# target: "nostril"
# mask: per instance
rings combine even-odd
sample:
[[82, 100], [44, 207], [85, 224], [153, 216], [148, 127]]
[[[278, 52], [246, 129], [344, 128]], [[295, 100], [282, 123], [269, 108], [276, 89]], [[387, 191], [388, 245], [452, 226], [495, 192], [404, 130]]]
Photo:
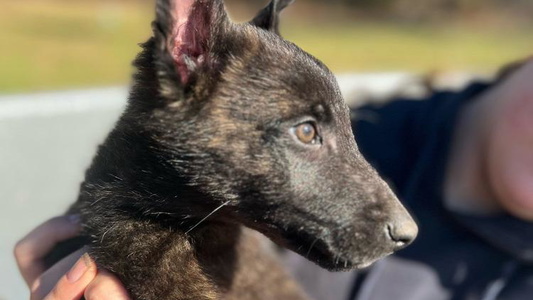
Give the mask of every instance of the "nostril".
[[408, 228], [404, 228], [396, 226], [392, 224], [388, 224], [387, 227], [387, 232], [390, 239], [394, 242], [395, 250], [398, 250], [403, 248], [412, 242], [416, 236], [416, 233], [413, 234], [413, 231]]

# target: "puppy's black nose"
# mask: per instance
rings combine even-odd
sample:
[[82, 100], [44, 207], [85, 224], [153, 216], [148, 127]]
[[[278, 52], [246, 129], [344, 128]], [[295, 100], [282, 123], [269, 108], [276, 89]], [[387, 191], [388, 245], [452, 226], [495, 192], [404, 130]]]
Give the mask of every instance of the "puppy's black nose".
[[416, 237], [418, 233], [418, 228], [416, 224], [413, 220], [409, 218], [404, 220], [400, 219], [395, 220], [389, 223], [386, 228], [389, 238], [394, 244], [394, 251], [400, 250], [410, 244]]

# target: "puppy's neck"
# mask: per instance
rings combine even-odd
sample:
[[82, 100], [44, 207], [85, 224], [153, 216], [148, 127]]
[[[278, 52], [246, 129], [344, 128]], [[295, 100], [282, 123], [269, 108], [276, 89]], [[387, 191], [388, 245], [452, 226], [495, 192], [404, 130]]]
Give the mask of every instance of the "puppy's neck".
[[[101, 240], [93, 244], [91, 253], [112, 272], [121, 275], [121, 279], [135, 290], [130, 291], [140, 299], [199, 299], [203, 300], [220, 299], [220, 295], [231, 289], [236, 268], [237, 248], [241, 238], [241, 229], [237, 226], [214, 224], [208, 224], [194, 232], [187, 234], [164, 227], [160, 224], [138, 220], [125, 220], [110, 224], [105, 228], [99, 229], [107, 231]], [[116, 253], [116, 248], [120, 249], [121, 253]], [[164, 286], [169, 290], [160, 290]], [[172, 283], [167, 285], [161, 283]], [[120, 247], [115, 246], [120, 243]]]

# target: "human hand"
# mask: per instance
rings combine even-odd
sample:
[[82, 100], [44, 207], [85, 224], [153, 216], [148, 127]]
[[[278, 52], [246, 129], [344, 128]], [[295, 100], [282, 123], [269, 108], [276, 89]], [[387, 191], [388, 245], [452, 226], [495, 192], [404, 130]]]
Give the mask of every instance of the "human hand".
[[517, 70], [494, 91], [493, 110], [496, 116], [492, 121], [489, 138], [485, 146], [488, 150], [487, 157], [487, 178], [495, 196], [506, 211], [518, 217], [528, 221], [533, 221], [533, 162], [533, 116], [533, 86], [531, 82], [533, 75], [533, 59], [530, 60]]
[[79, 218], [75, 216], [55, 217], [37, 227], [15, 245], [14, 253], [19, 269], [31, 292], [31, 300], [70, 300], [81, 299], [84, 295], [86, 300], [97, 299], [108, 299], [125, 300], [129, 299], [128, 294], [118, 279], [106, 271], [98, 270], [96, 265], [83, 248], [73, 253], [60, 261], [49, 269], [44, 266], [43, 259], [57, 243], [77, 236], [80, 231]]
[[530, 83], [533, 76], [533, 58], [508, 73], [501, 81], [470, 104], [461, 116], [451, 152], [447, 186], [447, 204], [450, 208], [464, 212], [491, 213], [504, 211], [518, 218], [528, 221], [533, 221], [533, 160], [532, 152], [533, 142], [533, 87]]

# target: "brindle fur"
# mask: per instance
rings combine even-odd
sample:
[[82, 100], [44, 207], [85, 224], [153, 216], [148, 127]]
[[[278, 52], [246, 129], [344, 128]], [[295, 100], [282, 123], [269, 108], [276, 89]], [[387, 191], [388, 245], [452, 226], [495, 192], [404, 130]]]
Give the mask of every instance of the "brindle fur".
[[[187, 25], [176, 29], [177, 6], [182, 2], [174, 0], [157, 0], [157, 20], [153, 23], [154, 35], [146, 44], [134, 64], [137, 69], [126, 110], [98, 152], [81, 188], [80, 197], [68, 213], [81, 213], [85, 235], [89, 238], [90, 252], [100, 267], [109, 270], [118, 276], [134, 299], [304, 299], [302, 292], [273, 258], [261, 247], [257, 235], [242, 225], [257, 230], [282, 245], [331, 270], [347, 270], [363, 266], [399, 248], [390, 243], [384, 229], [393, 216], [409, 217], [386, 185], [358, 152], [351, 129], [348, 111], [333, 75], [321, 62], [278, 35], [278, 13], [292, 1], [273, 1], [248, 24], [235, 24], [228, 20], [221, 0], [195, 0], [189, 12]], [[321, 136], [320, 146], [302, 145], [291, 133], [292, 127], [311, 120], [316, 123]], [[176, 39], [178, 30], [185, 30], [185, 44], [180, 44]]]

